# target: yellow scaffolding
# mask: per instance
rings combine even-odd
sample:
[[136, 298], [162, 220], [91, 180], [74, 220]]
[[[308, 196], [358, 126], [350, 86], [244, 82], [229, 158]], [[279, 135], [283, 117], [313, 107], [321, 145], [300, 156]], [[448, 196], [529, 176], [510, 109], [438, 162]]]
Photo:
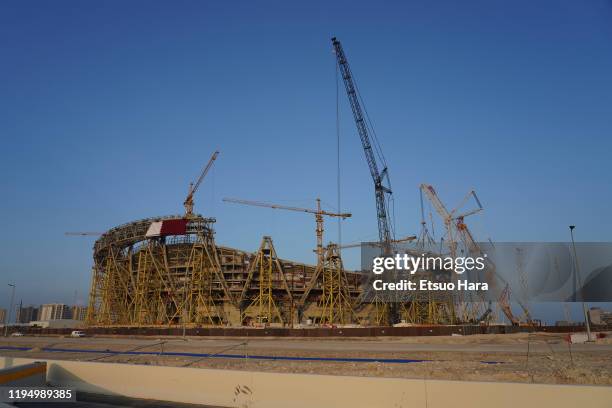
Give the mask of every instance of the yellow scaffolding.
[[323, 260], [322, 272], [323, 278], [323, 290], [321, 300], [321, 312], [320, 323], [325, 324], [344, 324], [352, 322], [355, 316], [348, 287], [348, 282], [340, 254], [339, 247], [335, 244], [329, 244], [325, 249]]
[[[280, 289], [285, 291], [291, 304], [292, 302], [291, 293], [289, 289], [282, 265], [276, 253], [271, 237], [264, 235], [259, 250], [255, 256], [255, 260], [251, 263], [243, 291], [241, 297], [241, 304], [247, 305], [241, 313], [241, 320], [243, 321], [248, 317], [255, 318], [257, 323], [265, 324], [276, 323], [282, 324], [287, 320], [291, 320], [291, 316], [286, 320], [275, 300], [277, 296], [274, 293], [275, 288], [278, 288], [280, 283]], [[249, 293], [253, 287], [258, 289], [254, 298], [250, 299]]]
[[234, 302], [222, 274], [211, 226], [212, 220], [192, 216], [188, 233], [184, 235], [147, 237], [146, 232], [151, 221], [145, 220], [127, 225], [100, 239], [96, 245], [87, 321], [89, 325], [116, 326], [195, 325], [218, 325], [227, 321], [220, 304]]

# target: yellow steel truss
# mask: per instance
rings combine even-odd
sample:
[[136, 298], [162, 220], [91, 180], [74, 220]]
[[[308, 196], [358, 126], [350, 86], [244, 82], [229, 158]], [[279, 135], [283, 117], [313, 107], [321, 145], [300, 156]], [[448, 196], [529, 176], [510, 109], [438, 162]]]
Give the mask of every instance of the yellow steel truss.
[[321, 311], [320, 322], [323, 324], [344, 324], [352, 322], [355, 316], [348, 287], [348, 283], [340, 254], [339, 247], [335, 244], [329, 244], [325, 249], [323, 260], [322, 272], [323, 278], [323, 290], [321, 300]]
[[[244, 321], [246, 317], [255, 318], [257, 322], [266, 324], [273, 323], [283, 323], [286, 321], [275, 299], [274, 289], [280, 287], [286, 294], [291, 302], [291, 294], [289, 290], [282, 265], [277, 256], [271, 237], [264, 235], [259, 249], [254, 260], [251, 264], [241, 298], [242, 303], [247, 305], [241, 314], [241, 320]], [[249, 293], [254, 287], [257, 291], [254, 297], [249, 298]]]

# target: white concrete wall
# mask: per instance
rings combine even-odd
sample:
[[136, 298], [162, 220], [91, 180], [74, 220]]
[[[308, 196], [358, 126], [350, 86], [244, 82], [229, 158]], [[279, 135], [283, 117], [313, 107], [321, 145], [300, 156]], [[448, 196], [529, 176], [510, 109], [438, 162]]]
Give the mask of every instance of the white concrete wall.
[[66, 319], [54, 319], [50, 320], [42, 320], [32, 321], [27, 324], [30, 326], [38, 326], [44, 328], [80, 328], [84, 327], [84, 322], [80, 320]]
[[[48, 379], [52, 384], [70, 387], [83, 391], [110, 394], [117, 394], [137, 398], [145, 398], [228, 407], [281, 408], [322, 408], [327, 407], [374, 408], [378, 407], [409, 408], [475, 408], [479, 407], [512, 408], [544, 407], [566, 408], [612, 408], [612, 387], [550, 385], [422, 380], [270, 373], [226, 370], [219, 370], [69, 361], [48, 360]], [[3, 364], [22, 364], [35, 360], [7, 358]]]

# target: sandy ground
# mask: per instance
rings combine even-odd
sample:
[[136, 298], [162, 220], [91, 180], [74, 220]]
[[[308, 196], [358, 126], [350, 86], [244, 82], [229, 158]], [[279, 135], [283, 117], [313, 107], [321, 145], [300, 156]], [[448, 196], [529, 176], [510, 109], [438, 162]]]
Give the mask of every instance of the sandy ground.
[[[0, 350], [0, 355], [31, 358], [63, 359], [153, 365], [265, 371], [274, 372], [433, 379], [523, 382], [558, 384], [579, 384], [612, 385], [612, 342], [609, 336], [594, 343], [569, 345], [561, 334], [536, 333], [522, 333], [507, 335], [495, 335], [383, 338], [325, 339], [285, 338], [270, 339], [178, 337], [153, 338], [149, 337], [95, 337], [75, 339], [60, 337], [25, 337], [0, 339], [0, 346], [31, 347], [29, 351], [14, 351]], [[372, 362], [286, 361], [256, 359], [256, 355], [275, 356], [428, 360], [414, 363]], [[43, 347], [85, 350], [139, 351], [161, 353], [153, 355], [117, 355], [68, 352], [44, 352]], [[163, 355], [162, 353], [172, 352], [234, 354], [244, 356], [240, 358], [173, 356]]]

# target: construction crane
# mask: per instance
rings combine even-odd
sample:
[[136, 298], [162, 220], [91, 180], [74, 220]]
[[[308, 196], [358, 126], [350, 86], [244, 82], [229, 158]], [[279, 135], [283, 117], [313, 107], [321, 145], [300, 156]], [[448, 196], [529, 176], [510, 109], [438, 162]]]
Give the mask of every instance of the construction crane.
[[512, 326], [520, 326], [520, 320], [512, 312], [509, 299], [510, 299], [510, 288], [509, 284], [506, 284], [501, 294], [498, 299], [499, 306], [508, 319]]
[[309, 213], [315, 215], [316, 227], [316, 236], [317, 242], [315, 251], [317, 255], [317, 265], [314, 273], [310, 281], [307, 285], [302, 296], [297, 305], [300, 311], [304, 305], [310, 292], [318, 280], [324, 269], [326, 259], [323, 244], [324, 220], [324, 216], [335, 217], [339, 217], [343, 219], [351, 217], [351, 213], [332, 213], [321, 209], [321, 202], [319, 198], [316, 199], [317, 205], [315, 209], [304, 208], [280, 205], [263, 202], [238, 199], [228, 198], [224, 198], [223, 201], [232, 203], [277, 209]]
[[417, 240], [417, 245], [420, 249], [424, 250], [435, 247], [435, 239], [433, 223], [433, 216], [430, 210], [429, 215], [431, 222], [431, 227], [432, 231], [430, 232], [427, 226], [427, 222], [425, 218], [425, 211], [424, 204], [423, 193], [422, 189], [419, 189], [420, 195], [421, 226], [420, 234]]
[[102, 232], [65, 232], [65, 235], [70, 236], [99, 236], [103, 234]]
[[[451, 251], [451, 256], [455, 257], [457, 249], [457, 239], [461, 239], [466, 249], [471, 253], [483, 256], [482, 250], [480, 246], [475, 240], [465, 222], [465, 217], [478, 213], [484, 209], [474, 190], [469, 191], [461, 202], [456, 208], [449, 212], [439, 198], [433, 186], [426, 184], [421, 184], [420, 188], [425, 194], [441, 217], [447, 230], [448, 244]], [[495, 272], [495, 266], [490, 259], [488, 259], [489, 269], [488, 276], [493, 288], [496, 286], [496, 278], [506, 284], [497, 301], [501, 309], [512, 325], [520, 326], [521, 320], [512, 313], [510, 302], [510, 294], [511, 292], [509, 284]], [[458, 210], [464, 206], [472, 196], [477, 204], [476, 208], [457, 215]], [[528, 324], [529, 325], [533, 324], [533, 320], [526, 305], [517, 298], [517, 301], [523, 310]]]
[[[499, 279], [502, 283], [506, 283], [501, 295], [499, 296], [498, 301], [501, 309], [513, 325], [523, 325], [521, 319], [513, 314], [510, 304], [510, 298], [511, 292], [509, 284], [497, 273], [495, 264], [489, 259], [488, 262], [490, 270], [488, 276], [493, 288], [496, 286], [496, 279]], [[466, 248], [472, 253], [482, 256], [484, 255], [479, 245], [474, 238], [464, 221], [464, 216], [460, 216], [456, 218], [456, 226], [460, 236]], [[538, 324], [532, 317], [528, 307], [520, 298], [515, 296], [514, 298], [523, 311], [525, 320], [525, 325], [530, 326]], [[520, 257], [520, 251], [518, 251], [517, 267], [522, 286], [523, 282], [526, 278], [524, 275], [525, 271], [522, 268]], [[478, 200], [474, 192], [472, 191], [476, 200]], [[472, 211], [465, 214], [472, 214], [475, 212]], [[482, 208], [479, 201], [480, 210]]]
[[511, 291], [510, 286], [507, 282], [498, 300], [501, 309], [504, 313], [510, 322], [514, 326], [537, 326], [541, 324], [540, 320], [532, 318], [528, 308], [518, 297], [514, 297], [516, 301], [524, 312], [524, 321], [523, 321], [513, 313], [510, 305], [510, 301]]
[[217, 157], [219, 153], [220, 152], [216, 151], [212, 155], [207, 164], [202, 171], [199, 177], [195, 183], [194, 182], [190, 182], [188, 194], [184, 202], [185, 212], [185, 217], [191, 217], [193, 214], [193, 210], [194, 204], [193, 197], [195, 193], [198, 189], [206, 175], [212, 166]]
[[[353, 243], [340, 246], [338, 246], [338, 248], [343, 249], [348, 249], [352, 248], [361, 247], [362, 245], [369, 246], [381, 246], [381, 242], [356, 242], [358, 243]], [[413, 236], [408, 236], [404, 238], [395, 240], [392, 240], [391, 243], [400, 243], [409, 242], [413, 241], [417, 239], [417, 236], [411, 235]]]
[[[342, 76], [355, 121], [362, 145], [374, 184], [377, 212], [379, 240], [382, 243], [383, 251], [387, 255], [391, 253], [391, 243], [393, 236], [389, 221], [390, 219], [387, 203], [386, 195], [393, 194], [389, 184], [388, 170], [385, 165], [381, 172], [379, 170], [370, 137], [368, 123], [366, 123], [367, 111], [365, 117], [360, 102], [360, 98], [353, 77], [352, 73], [342, 46], [338, 39], [335, 36], [332, 41], [338, 66]], [[387, 185], [383, 184], [386, 178]]]
[[[525, 269], [523, 249], [521, 248], [515, 248], [516, 259], [517, 269], [521, 291], [521, 298], [517, 298], [517, 302], [523, 311], [525, 320], [528, 325], [533, 325], [533, 320], [531, 314], [526, 304], [529, 292], [527, 275]], [[525, 302], [522, 300], [525, 299]]]
[[[478, 213], [484, 209], [474, 190], [470, 190], [465, 196], [458, 206], [457, 206], [450, 212], [442, 202], [434, 188], [428, 184], [420, 184], [421, 194], [425, 194], [443, 221], [446, 231], [446, 242], [450, 251], [451, 257], [457, 257], [458, 241], [461, 240], [466, 250], [470, 253], [479, 256], [483, 256], [482, 250], [474, 238], [464, 221], [466, 217]], [[461, 302], [464, 309], [462, 319], [465, 321], [475, 321], [479, 322], [490, 316], [490, 305], [484, 312], [478, 309], [483, 305], [482, 298], [477, 301], [473, 301]], [[507, 315], [509, 319], [513, 318], [507, 298], [503, 292], [498, 301], [503, 312]], [[495, 285], [495, 265], [487, 258], [489, 277], [492, 285]], [[461, 208], [463, 208], [470, 198], [473, 198], [477, 206], [476, 208], [462, 213], [457, 214]]]
[[[455, 257], [457, 248], [457, 238], [465, 238], [468, 245], [473, 250], [480, 250], [473, 239], [464, 221], [466, 217], [477, 213], [483, 210], [481, 203], [474, 190], [469, 191], [459, 205], [450, 211], [446, 207], [442, 202], [433, 187], [428, 184], [420, 184], [421, 193], [425, 194], [442, 219], [447, 232], [447, 242], [451, 252], [451, 256]], [[464, 213], [456, 214], [466, 203], [472, 196], [477, 204], [477, 208], [471, 210]], [[458, 236], [458, 233], [463, 236]]]
[[322, 261], [323, 255], [323, 246], [324, 216], [335, 217], [339, 217], [343, 219], [351, 217], [351, 213], [334, 213], [325, 211], [321, 209], [321, 202], [319, 198], [316, 199], [317, 204], [316, 209], [312, 209], [288, 206], [280, 205], [257, 201], [246, 200], [231, 198], [223, 198], [224, 202], [263, 207], [275, 209], [279, 209], [314, 214], [316, 223], [316, 233], [317, 241], [316, 252], [318, 257], [318, 261]]

